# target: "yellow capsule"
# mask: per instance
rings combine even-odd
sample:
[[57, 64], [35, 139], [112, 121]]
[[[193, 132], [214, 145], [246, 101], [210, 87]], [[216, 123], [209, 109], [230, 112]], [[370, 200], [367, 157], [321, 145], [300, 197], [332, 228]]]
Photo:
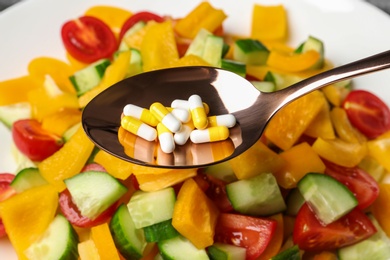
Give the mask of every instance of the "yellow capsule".
[[202, 129], [200, 130], [207, 128], [208, 124], [208, 120], [207, 116], [202, 100], [200, 96], [195, 94], [195, 95], [190, 96], [189, 100], [189, 103], [191, 115], [194, 125], [197, 129]]
[[224, 115], [209, 116], [208, 118], [209, 126], [225, 126], [229, 128], [233, 127], [236, 123], [236, 119], [234, 115], [232, 114], [222, 114]]
[[165, 153], [171, 153], [173, 152], [175, 148], [175, 144], [174, 139], [172, 132], [161, 123], [160, 122], [157, 126], [158, 139], [159, 141], [161, 150]]
[[170, 112], [168, 110], [165, 106], [158, 102], [154, 102], [150, 107], [150, 111], [154, 117], [173, 133], [178, 132], [181, 128], [181, 122]]
[[[173, 108], [179, 108], [183, 109], [190, 110], [189, 101], [187, 100], [180, 99], [176, 99], [172, 101], [171, 106]], [[203, 106], [205, 110], [206, 114], [209, 114], [210, 109], [208, 104], [204, 102], [203, 101]]]
[[213, 142], [225, 140], [229, 137], [229, 129], [225, 126], [214, 126], [216, 127], [211, 127], [201, 130], [197, 129], [192, 131], [190, 135], [190, 140], [194, 143], [200, 143]]
[[131, 116], [138, 119], [147, 124], [154, 127], [160, 122], [151, 114], [151, 112], [147, 109], [131, 104], [127, 104], [124, 108], [123, 110], [123, 114], [126, 116]]
[[128, 131], [148, 141], [153, 141], [157, 138], [157, 133], [156, 129], [131, 116], [123, 116], [121, 120], [121, 126]]

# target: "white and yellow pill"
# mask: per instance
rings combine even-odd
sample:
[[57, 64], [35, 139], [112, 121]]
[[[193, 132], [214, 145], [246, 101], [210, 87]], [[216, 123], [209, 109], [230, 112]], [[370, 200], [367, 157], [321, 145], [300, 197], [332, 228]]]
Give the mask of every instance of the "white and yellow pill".
[[208, 117], [209, 127], [216, 126], [225, 126], [229, 128], [233, 127], [236, 123], [236, 119], [234, 115], [230, 114], [226, 114], [222, 115], [210, 116]]
[[158, 138], [161, 150], [165, 153], [172, 153], [175, 149], [175, 143], [173, 135], [171, 131], [161, 123], [160, 122], [157, 126], [157, 128]]
[[[171, 102], [171, 107], [174, 108], [179, 108], [183, 109], [190, 110], [190, 108], [189, 101], [187, 100], [180, 99], [176, 99]], [[207, 103], [203, 102], [203, 106], [205, 110], [206, 114], [208, 114], [210, 110], [210, 109]]]
[[182, 129], [178, 132], [174, 134], [174, 140], [177, 145], [184, 145], [189, 139], [191, 133], [194, 128], [192, 121], [182, 125]]
[[202, 130], [196, 129], [191, 132], [190, 136], [190, 140], [194, 143], [198, 144], [199, 143], [213, 142], [225, 140], [229, 137], [229, 129], [225, 126], [213, 126], [215, 127], [210, 127]]
[[200, 96], [195, 94], [191, 95], [189, 99], [188, 98], [190, 109], [191, 115], [195, 128], [202, 130], [203, 129], [207, 128], [208, 124], [208, 120], [206, 112], [204, 108], [202, 100]]
[[159, 122], [151, 113], [148, 109], [144, 108], [132, 104], [127, 104], [124, 108], [123, 110], [123, 114], [126, 116], [131, 116], [138, 119], [147, 124], [151, 126], [156, 127]]
[[191, 119], [191, 115], [188, 109], [178, 108], [167, 107], [168, 111], [170, 112], [178, 119], [183, 123], [186, 123], [190, 121]]
[[150, 107], [150, 111], [153, 116], [173, 133], [178, 132], [181, 128], [181, 122], [170, 112], [168, 110], [165, 106], [158, 102], [154, 102]]
[[157, 138], [157, 133], [156, 129], [131, 116], [123, 116], [121, 120], [121, 126], [126, 130], [148, 141], [153, 141]]

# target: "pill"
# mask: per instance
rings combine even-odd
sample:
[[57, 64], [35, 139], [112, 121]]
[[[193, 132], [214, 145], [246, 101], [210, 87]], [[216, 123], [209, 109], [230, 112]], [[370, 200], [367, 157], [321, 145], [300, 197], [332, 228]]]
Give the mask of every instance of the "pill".
[[153, 141], [157, 138], [157, 133], [156, 129], [131, 116], [124, 116], [121, 120], [121, 126], [128, 131], [148, 141]]
[[[172, 101], [171, 106], [173, 108], [180, 108], [189, 110], [190, 108], [189, 101], [187, 100], [180, 99], [176, 99]], [[207, 103], [203, 102], [203, 106], [205, 110], [206, 114], [208, 114], [210, 110], [210, 109]]]
[[208, 118], [209, 126], [225, 126], [229, 128], [233, 127], [236, 123], [236, 119], [234, 115], [230, 114], [223, 114], [225, 115], [209, 116]]
[[159, 122], [151, 113], [148, 109], [144, 108], [132, 104], [128, 104], [124, 107], [123, 112], [123, 114], [126, 116], [131, 116], [138, 119], [147, 124], [155, 127]]
[[175, 147], [175, 143], [173, 135], [171, 131], [161, 123], [160, 122], [157, 126], [157, 128], [158, 138], [161, 150], [165, 153], [171, 153], [174, 151]]
[[183, 123], [186, 123], [190, 121], [191, 119], [191, 115], [188, 109], [179, 108], [175, 108], [167, 107], [168, 111], [170, 112], [178, 119]]
[[195, 94], [190, 96], [188, 100], [189, 102], [190, 109], [191, 115], [195, 128], [200, 129], [200, 130], [205, 129], [208, 125], [208, 120], [206, 112], [203, 106], [203, 103], [201, 97]]
[[212, 142], [226, 140], [229, 136], [229, 129], [225, 126], [213, 126], [215, 127], [210, 127], [202, 130], [196, 129], [191, 132], [190, 136], [190, 140], [194, 143], [199, 143]]
[[173, 133], [177, 132], [180, 130], [181, 126], [181, 122], [170, 112], [169, 112], [165, 106], [158, 102], [154, 102], [150, 107], [150, 111], [154, 117]]
[[182, 129], [178, 132], [174, 134], [174, 140], [177, 145], [184, 145], [188, 140], [192, 131], [194, 128], [192, 121], [182, 125]]

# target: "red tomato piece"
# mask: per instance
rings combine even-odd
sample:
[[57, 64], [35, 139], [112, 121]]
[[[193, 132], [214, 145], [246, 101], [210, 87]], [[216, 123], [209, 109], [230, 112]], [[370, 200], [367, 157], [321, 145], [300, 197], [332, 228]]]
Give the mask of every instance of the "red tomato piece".
[[226, 191], [226, 184], [228, 184], [224, 181], [209, 175], [205, 174], [203, 174], [203, 175], [205, 179], [208, 184], [208, 186], [206, 190], [206, 195], [211, 199], [221, 212], [232, 212], [233, 208], [228, 198]]
[[116, 37], [107, 24], [106, 24], [101, 20], [95, 17], [89, 16], [84, 16], [67, 22], [62, 26], [61, 33], [63, 44], [70, 55], [77, 60], [86, 63], [91, 63], [103, 58], [111, 58], [113, 53], [117, 50], [118, 43]]
[[358, 209], [364, 209], [371, 205], [379, 195], [379, 188], [378, 184], [373, 177], [360, 168], [356, 167], [351, 168], [339, 166], [328, 161], [324, 161], [326, 167], [325, 174], [329, 175], [342, 183], [350, 189], [357, 199], [359, 204], [358, 205]]
[[297, 215], [294, 227], [293, 238], [294, 243], [298, 245], [300, 249], [308, 251], [317, 251], [332, 250], [359, 242], [369, 237], [375, 233], [376, 229], [369, 218], [360, 210], [356, 208], [340, 219], [325, 226], [321, 224], [307, 204], [304, 204], [300, 209]]
[[163, 22], [165, 19], [162, 17], [156, 14], [149, 12], [145, 11], [141, 11], [141, 12], [136, 13], [129, 17], [124, 23], [122, 27], [119, 35], [119, 39], [122, 39], [125, 33], [135, 24], [140, 21], [148, 22], [149, 21], [155, 21], [159, 23]]
[[22, 119], [24, 120], [19, 120], [14, 123], [12, 129], [12, 134], [13, 140], [17, 148], [25, 155], [30, 159], [34, 161], [41, 161], [53, 154], [63, 146], [63, 140], [62, 138], [43, 129], [38, 121], [33, 119]]
[[[10, 197], [16, 193], [14, 189], [12, 188], [11, 188], [10, 184], [14, 178], [16, 176], [15, 175], [8, 173], [1, 173], [0, 176], [0, 201], [3, 201]], [[6, 236], [6, 232], [2, 221], [0, 217], [0, 238]]]
[[255, 259], [262, 254], [268, 245], [276, 229], [277, 224], [275, 220], [264, 218], [260, 218], [236, 214], [226, 213], [221, 213], [219, 217], [215, 232], [215, 242], [226, 243], [246, 248], [246, 259], [249, 260]]
[[361, 132], [369, 138], [374, 138], [390, 130], [390, 110], [386, 104], [377, 96], [367, 91], [363, 90], [354, 90], [349, 93], [343, 102], [342, 107], [344, 108], [351, 123], [354, 126]]
[[78, 227], [84, 228], [88, 228], [102, 224], [108, 221], [115, 211], [118, 203], [115, 203], [93, 220], [87, 217], [82, 216], [76, 205], [73, 203], [72, 198], [69, 191], [66, 189], [60, 193], [59, 197], [59, 201], [60, 209], [64, 216], [68, 219], [70, 223]]

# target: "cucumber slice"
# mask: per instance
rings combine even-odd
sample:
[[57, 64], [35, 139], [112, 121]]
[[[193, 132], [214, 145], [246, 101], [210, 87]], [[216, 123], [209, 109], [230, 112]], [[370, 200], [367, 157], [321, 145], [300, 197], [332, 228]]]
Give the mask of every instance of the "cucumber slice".
[[103, 76], [106, 69], [111, 63], [108, 59], [101, 59], [76, 72], [72, 75], [69, 78], [75, 89], [78, 96], [80, 96], [89, 90], [93, 88], [99, 84]]
[[325, 59], [324, 56], [325, 49], [324, 51], [324, 46], [323, 42], [319, 39], [315, 37], [311, 36], [309, 36], [307, 40], [298, 47], [295, 51], [297, 53], [302, 53], [306, 52], [310, 50], [314, 50], [318, 52], [320, 54], [320, 58], [317, 63], [312, 66], [311, 68], [314, 69], [322, 69], [324, 66]]
[[296, 216], [298, 212], [301, 207], [305, 202], [305, 200], [299, 190], [299, 189], [296, 188], [291, 190], [286, 199], [287, 208], [286, 210], [286, 214], [292, 216]]
[[209, 256], [211, 260], [245, 260], [246, 258], [246, 248], [242, 247], [234, 246], [234, 245], [218, 243], [214, 243], [213, 245], [207, 248], [207, 251]]
[[205, 47], [206, 39], [208, 36], [213, 35], [213, 34], [205, 29], [200, 29], [199, 31], [189, 46], [185, 54], [185, 56], [190, 55], [196, 55], [194, 56], [202, 57]]
[[142, 228], [171, 219], [172, 219], [174, 206], [176, 200], [176, 196], [173, 188], [169, 187], [158, 191], [148, 192], [142, 191], [140, 190], [135, 192], [127, 205], [131, 216], [136, 228]]
[[81, 123], [78, 123], [74, 125], [64, 132], [66, 133], [63, 134], [63, 138], [64, 142], [65, 142], [69, 141], [72, 136], [76, 133], [79, 128], [80, 126], [81, 128]]
[[229, 183], [235, 181], [237, 181], [237, 178], [233, 170], [229, 161], [225, 161], [225, 162], [220, 163], [209, 166], [204, 169], [204, 173], [211, 176]]
[[116, 211], [113, 216], [111, 220], [109, 225], [112, 236], [115, 244], [121, 254], [127, 259], [138, 259], [142, 258], [144, 250], [147, 244], [145, 240], [145, 237], [142, 229], [136, 229], [126, 205], [122, 204]]
[[251, 81], [251, 82], [255, 87], [257, 89], [262, 92], [272, 92], [276, 90], [276, 87], [274, 82], [266, 81]]
[[221, 61], [224, 44], [223, 39], [222, 37], [212, 35], [208, 35], [206, 38], [205, 44], [202, 56], [201, 57], [207, 62], [211, 65], [217, 67], [221, 67]]
[[80, 211], [81, 215], [85, 216], [91, 219], [95, 219], [99, 215], [108, 208], [127, 192], [127, 188], [120, 182], [106, 172], [94, 171], [88, 171], [76, 175], [64, 181], [72, 197], [72, 200]]
[[236, 60], [242, 62], [248, 65], [265, 65], [269, 55], [269, 51], [262, 43], [257, 40], [251, 39], [240, 39], [235, 42], [234, 45], [233, 56], [235, 61]]
[[246, 75], [246, 64], [237, 61], [226, 59], [222, 59], [221, 62], [221, 68], [228, 70], [237, 74], [243, 77], [247, 76]]
[[20, 102], [22, 103], [17, 103], [9, 105], [1, 106], [0, 107], [0, 122], [2, 122], [7, 128], [11, 129], [12, 126], [15, 121], [22, 119], [26, 119], [31, 118], [31, 107], [30, 103], [26, 102]]
[[39, 186], [47, 184], [47, 182], [41, 175], [37, 167], [30, 167], [22, 170], [18, 172], [13, 180], [10, 185], [17, 193], [20, 193], [28, 189]]
[[195, 260], [210, 260], [205, 249], [199, 249], [195, 247], [192, 243], [183, 236], [179, 235], [177, 237], [162, 241], [158, 243], [158, 247], [162, 256], [164, 260], [174, 260], [178, 259]]
[[78, 253], [77, 249], [78, 241], [78, 237], [75, 231], [72, 226], [67, 219], [63, 216], [59, 214], [54, 219], [49, 226], [40, 239], [29, 246], [24, 253], [28, 259], [35, 260], [69, 259], [78, 259]]
[[248, 179], [243, 179], [226, 185], [226, 191], [229, 199], [234, 209], [241, 213], [250, 215], [261, 216], [271, 215], [286, 210], [286, 205], [283, 198], [275, 177], [270, 173], [264, 173]]
[[178, 231], [173, 227], [172, 223], [172, 219], [170, 219], [165, 221], [149, 226], [143, 228], [144, 230], [145, 237], [147, 242], [157, 242], [175, 237], [179, 235]]
[[319, 173], [308, 173], [298, 182], [297, 187], [305, 200], [313, 210], [318, 218], [326, 225], [340, 218], [352, 210], [353, 208], [357, 206], [358, 202], [356, 198], [350, 190], [344, 185], [335, 179], [327, 175]]
[[281, 252], [275, 256], [270, 259], [272, 260], [299, 260], [301, 259], [299, 247], [296, 245], [293, 246]]
[[278, 90], [283, 89], [304, 79], [302, 77], [291, 74], [281, 74], [269, 71], [265, 74], [264, 81], [274, 83], [275, 86], [275, 90]]

